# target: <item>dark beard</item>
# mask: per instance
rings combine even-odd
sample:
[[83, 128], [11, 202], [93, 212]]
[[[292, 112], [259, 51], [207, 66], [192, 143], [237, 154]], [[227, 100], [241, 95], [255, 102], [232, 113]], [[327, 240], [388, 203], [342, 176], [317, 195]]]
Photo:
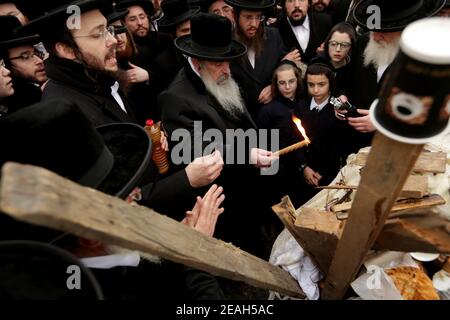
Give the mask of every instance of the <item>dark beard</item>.
[[303, 24], [306, 19], [306, 14], [302, 19], [298, 20], [294, 20], [290, 17], [288, 17], [289, 20], [292, 26], [298, 26], [303, 25]]
[[245, 35], [244, 33], [238, 25], [236, 28], [236, 33], [237, 39], [245, 44], [248, 48], [252, 48], [255, 52], [256, 57], [257, 56], [261, 53], [264, 42], [264, 30], [262, 26], [259, 27], [255, 35], [252, 39], [248, 39]]

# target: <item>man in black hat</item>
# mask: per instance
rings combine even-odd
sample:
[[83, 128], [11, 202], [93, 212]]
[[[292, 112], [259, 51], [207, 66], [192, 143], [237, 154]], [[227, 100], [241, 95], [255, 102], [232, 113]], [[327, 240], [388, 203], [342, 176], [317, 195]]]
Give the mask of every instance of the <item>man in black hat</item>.
[[24, 14], [17, 6], [17, 0], [0, 0], [0, 16], [6, 16], [6, 15], [15, 17], [19, 20], [22, 25], [26, 24], [28, 21], [27, 17]]
[[[191, 19], [191, 34], [177, 38], [174, 43], [182, 53], [189, 56], [188, 63], [178, 74], [167, 90], [160, 95], [159, 102], [162, 112], [162, 121], [165, 128], [174, 141], [180, 139], [174, 138], [181, 132], [190, 133], [190, 140], [180, 142], [187, 144], [190, 161], [197, 156], [195, 146], [200, 143], [202, 155], [205, 144], [198, 140], [203, 133], [210, 129], [218, 130], [225, 140], [228, 130], [255, 130], [256, 127], [243, 102], [239, 88], [230, 73], [230, 61], [244, 55], [247, 51], [243, 44], [231, 39], [232, 35], [231, 22], [226, 18], [216, 15], [199, 13]], [[263, 210], [271, 207], [264, 200], [271, 201], [259, 191], [259, 169], [247, 164], [239, 165], [235, 158], [233, 164], [225, 165], [222, 173], [218, 180], [227, 192], [227, 199], [224, 207], [229, 214], [218, 224], [218, 237], [226, 241], [231, 241], [235, 244], [255, 254], [264, 255], [265, 245], [260, 228], [266, 221], [266, 216]], [[218, 147], [228, 155], [239, 157], [243, 155], [258, 167], [269, 166], [273, 160], [272, 153], [254, 147], [249, 155], [247, 150], [238, 150], [238, 146], [241, 142], [227, 141], [223, 147]], [[201, 132], [197, 132], [195, 121], [200, 121], [202, 125]], [[249, 197], [257, 193], [262, 198], [252, 201]], [[252, 214], [258, 213], [257, 220]]]
[[270, 86], [273, 72], [280, 61], [284, 59], [290, 60], [294, 62], [299, 58], [298, 52], [294, 51], [288, 54], [278, 30], [268, 27], [264, 28], [264, 10], [271, 8], [275, 5], [275, 0], [247, 1], [249, 0], [226, 0], [225, 2], [234, 8], [234, 12], [236, 24], [234, 30], [235, 38], [245, 44], [248, 48], [247, 55], [239, 59], [234, 60], [231, 65], [233, 75], [238, 83], [246, 94], [244, 98], [246, 105], [253, 119], [256, 119], [261, 105], [269, 103], [272, 99]]
[[228, 4], [223, 0], [203, 0], [205, 1], [201, 2], [202, 7], [202, 11], [223, 16], [227, 18], [231, 21], [234, 27], [235, 22], [234, 17], [234, 12], [233, 7]]
[[[169, 34], [174, 38], [190, 34], [190, 18], [200, 11], [199, 7], [189, 8], [187, 0], [164, 0], [161, 5], [164, 15], [159, 22], [159, 30], [160, 30]], [[164, 89], [168, 86], [178, 72], [184, 65], [186, 62], [186, 58], [171, 45], [154, 59], [160, 75], [161, 82]]]
[[282, 0], [281, 4], [283, 8], [283, 12], [281, 16], [277, 21], [277, 25], [286, 47], [291, 50], [296, 49], [300, 52], [301, 61], [306, 64], [317, 55], [317, 50], [325, 39], [333, 25], [331, 17], [327, 14], [323, 13], [319, 14], [310, 11], [310, 0]]
[[13, 16], [0, 16], [0, 29], [3, 31], [0, 37], [0, 46], [8, 53], [4, 60], [7, 67], [11, 70], [14, 83], [15, 93], [12, 97], [8, 98], [9, 112], [14, 112], [14, 111], [40, 101], [42, 95], [41, 86], [47, 81], [47, 77], [43, 61], [44, 54], [34, 47], [34, 46], [41, 42], [39, 36], [19, 37], [13, 34], [15, 29], [21, 26], [19, 20]]
[[[399, 46], [402, 30], [409, 24], [419, 19], [435, 15], [443, 6], [446, 0], [411, 0], [399, 2], [384, 0], [362, 0], [356, 6], [353, 12], [355, 22], [364, 29], [370, 31], [359, 37], [356, 43], [352, 58], [354, 66], [352, 81], [348, 99], [354, 105], [358, 108], [362, 116], [357, 118], [348, 118], [348, 123], [354, 130], [349, 131], [349, 136], [346, 144], [349, 149], [347, 153], [357, 152], [362, 147], [370, 145], [375, 129], [370, 120], [368, 110], [373, 102], [377, 97], [383, 80], [396, 56], [399, 50]], [[379, 26], [370, 24], [374, 21], [367, 9], [371, 4], [380, 7], [381, 16], [378, 20]]]
[[[32, 34], [39, 33], [50, 55], [44, 63], [49, 80], [43, 92], [43, 101], [63, 96], [68, 99], [79, 102], [79, 106], [92, 122], [95, 125], [117, 122], [136, 122], [136, 118], [132, 107], [121, 92], [111, 74], [117, 70], [117, 63], [115, 55], [115, 49], [117, 42], [114, 36], [114, 28], [107, 25], [107, 20], [100, 10], [105, 8], [105, 4], [101, 1], [95, 0], [80, 0], [75, 2], [66, 0], [64, 4], [58, 4], [56, 8], [53, 2], [41, 1], [44, 14], [17, 30], [21, 33]], [[71, 5], [77, 5], [81, 15], [75, 15], [67, 8]]]

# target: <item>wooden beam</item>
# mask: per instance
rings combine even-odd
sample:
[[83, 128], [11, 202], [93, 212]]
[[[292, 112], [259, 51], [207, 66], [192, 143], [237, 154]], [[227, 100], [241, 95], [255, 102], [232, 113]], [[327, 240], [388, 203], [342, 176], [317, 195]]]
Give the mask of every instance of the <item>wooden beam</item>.
[[176, 221], [145, 207], [131, 205], [122, 200], [76, 184], [47, 170], [31, 166], [8, 163], [2, 169], [2, 177], [0, 183], [0, 211], [22, 221], [68, 232], [83, 237], [151, 254], [223, 277], [238, 281], [242, 281], [254, 286], [272, 290], [294, 297], [304, 298], [305, 296], [298, 284], [287, 272], [230, 244], [202, 234]]
[[[439, 195], [435, 194], [433, 195], [427, 196], [420, 199], [406, 199], [398, 200], [394, 205], [389, 216], [390, 218], [392, 215], [392, 213], [406, 210], [417, 209], [421, 209], [438, 205], [441, 205], [446, 203], [445, 199]], [[335, 205], [331, 207], [331, 210], [336, 213], [350, 210], [352, 206], [353, 202], [347, 202]]]
[[[424, 151], [426, 152], [422, 152], [418, 159], [413, 168], [413, 172], [420, 173], [445, 173], [446, 169], [447, 159], [447, 154], [443, 152], [428, 152]], [[365, 166], [369, 153], [366, 151], [360, 151], [357, 155], [355, 162], [356, 165]]]
[[367, 253], [372, 247], [379, 235], [395, 201], [399, 195], [421, 152], [423, 145], [412, 145], [394, 141], [377, 132], [374, 137], [371, 150], [356, 194], [352, 208], [341, 238], [337, 245], [335, 254], [332, 260], [322, 293], [322, 299], [341, 299], [359, 270], [363, 260]]

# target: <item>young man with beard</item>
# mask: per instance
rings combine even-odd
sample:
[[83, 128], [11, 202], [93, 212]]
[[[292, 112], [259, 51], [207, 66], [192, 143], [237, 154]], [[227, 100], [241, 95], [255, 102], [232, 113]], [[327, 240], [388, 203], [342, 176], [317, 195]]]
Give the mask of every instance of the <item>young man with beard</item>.
[[[257, 129], [244, 104], [239, 89], [230, 72], [230, 61], [238, 58], [245, 54], [246, 50], [244, 45], [232, 39], [231, 22], [226, 18], [216, 15], [200, 13], [191, 19], [191, 34], [177, 38], [174, 43], [180, 51], [189, 57], [187, 65], [180, 71], [167, 90], [160, 95], [159, 104], [162, 110], [162, 121], [172, 140], [180, 140], [174, 137], [182, 132], [190, 133], [190, 139], [180, 143], [186, 143], [191, 159], [195, 156], [195, 144], [200, 144], [203, 148], [210, 144], [196, 134], [194, 121], [201, 121], [201, 135], [209, 129], [217, 129], [223, 138], [223, 144], [218, 147], [228, 154], [222, 158], [227, 160], [227, 156], [234, 155], [234, 164], [226, 163], [222, 174], [216, 181], [222, 185], [227, 195], [224, 206], [227, 214], [217, 226], [217, 236], [223, 240], [232, 242], [243, 249], [258, 255], [268, 254], [269, 246], [264, 247], [271, 239], [264, 239], [260, 229], [273, 215], [269, 213], [271, 200], [262, 194], [268, 190], [262, 190], [258, 167], [270, 166], [273, 159], [272, 153], [255, 147], [249, 152], [237, 149], [241, 141], [226, 141], [226, 129], [241, 130]], [[237, 164], [235, 158], [243, 155], [256, 165]], [[258, 195], [258, 200], [252, 197]]]
[[347, 150], [346, 154], [356, 152], [362, 147], [370, 145], [375, 129], [370, 121], [368, 109], [376, 98], [383, 82], [384, 77], [387, 73], [399, 50], [399, 46], [402, 30], [409, 24], [419, 19], [435, 15], [444, 6], [445, 0], [425, 0], [423, 5], [418, 6], [420, 0], [409, 0], [400, 2], [385, 0], [362, 0], [356, 6], [353, 13], [355, 21], [359, 26], [365, 29], [370, 29], [367, 24], [370, 19], [367, 9], [369, 5], [375, 4], [379, 6], [382, 13], [379, 28], [366, 33], [357, 40], [352, 59], [354, 67], [352, 81], [350, 88], [348, 100], [359, 109], [358, 111], [362, 116], [358, 118], [348, 118], [347, 121], [352, 128], [347, 132], [346, 145]]
[[283, 13], [279, 19], [277, 25], [286, 47], [290, 50], [296, 49], [299, 51], [301, 61], [306, 64], [317, 55], [317, 50], [322, 44], [331, 29], [333, 25], [331, 17], [327, 14], [323, 13], [319, 14], [310, 11], [310, 2], [307, 0], [282, 0], [280, 4], [283, 6]]
[[271, 8], [275, 5], [275, 0], [250, 1], [246, 0], [225, 0], [229, 5], [233, 6], [234, 10], [236, 24], [234, 30], [235, 39], [242, 42], [247, 46], [248, 50], [246, 55], [239, 59], [232, 61], [231, 66], [232, 73], [238, 83], [245, 94], [244, 98], [245, 104], [254, 120], [257, 118], [261, 106], [268, 103], [272, 100], [271, 93], [271, 83], [273, 72], [281, 60], [287, 59], [295, 62], [299, 60], [299, 55], [297, 51], [290, 52], [288, 54], [281, 37], [277, 29], [264, 26], [264, 10]]
[[[107, 21], [100, 9], [104, 9], [104, 4], [100, 1], [81, 1], [75, 2], [67, 0], [64, 4], [60, 4], [55, 8], [53, 2], [41, 1], [41, 5], [46, 9], [44, 15], [33, 20], [28, 24], [20, 28], [19, 32], [31, 34], [39, 33], [50, 55], [45, 64], [46, 69], [49, 80], [44, 90], [42, 100], [46, 100], [63, 97], [78, 102], [81, 109], [94, 125], [98, 125], [116, 122], [136, 122], [134, 111], [119, 89], [119, 85], [110, 74], [118, 70], [115, 52], [117, 42], [114, 36], [114, 27], [108, 28]], [[79, 24], [70, 25], [69, 20], [68, 5], [77, 5], [81, 12], [79, 19]]]
[[0, 29], [3, 31], [0, 37], [0, 45], [8, 53], [4, 60], [7, 67], [12, 73], [15, 91], [14, 95], [8, 98], [9, 111], [10, 113], [27, 106], [40, 101], [42, 96], [41, 87], [47, 80], [47, 77], [43, 61], [43, 53], [33, 46], [40, 42], [39, 36], [19, 37], [14, 34], [14, 30], [21, 26], [20, 21], [15, 16], [0, 16]]

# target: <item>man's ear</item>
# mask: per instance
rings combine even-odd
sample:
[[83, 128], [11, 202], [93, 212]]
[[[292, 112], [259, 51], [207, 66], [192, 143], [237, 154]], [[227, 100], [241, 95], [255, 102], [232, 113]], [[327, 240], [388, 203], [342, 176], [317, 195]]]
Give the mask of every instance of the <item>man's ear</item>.
[[73, 48], [68, 45], [68, 44], [62, 42], [58, 42], [55, 44], [55, 48], [57, 53], [59, 57], [71, 60], [75, 60], [76, 58], [75, 52], [74, 52]]
[[192, 63], [194, 67], [197, 72], [200, 72], [201, 68], [201, 64], [199, 60], [195, 58], [191, 58]]

